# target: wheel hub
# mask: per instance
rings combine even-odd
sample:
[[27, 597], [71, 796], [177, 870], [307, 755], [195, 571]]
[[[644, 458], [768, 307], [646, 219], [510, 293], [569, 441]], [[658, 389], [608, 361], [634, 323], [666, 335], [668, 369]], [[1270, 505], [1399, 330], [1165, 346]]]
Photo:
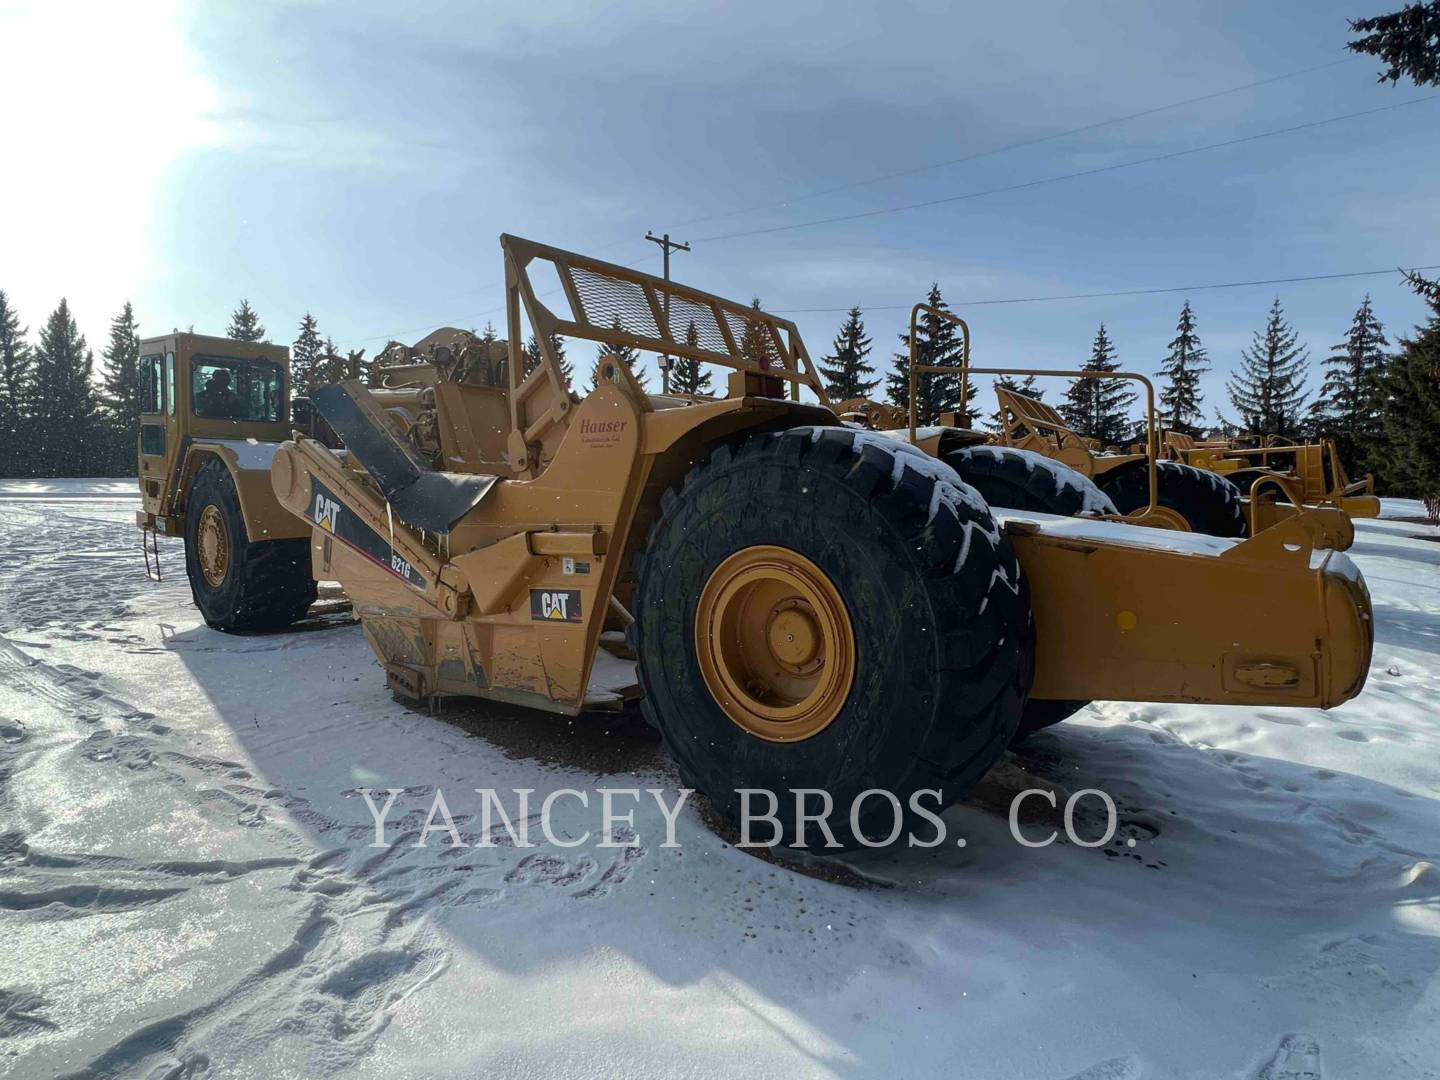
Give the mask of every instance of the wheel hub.
[[856, 663], [853, 627], [838, 589], [816, 565], [798, 553], [778, 546], [762, 545], [737, 551], [718, 566], [702, 589], [696, 613], [695, 643], [700, 670], [715, 701], [733, 722], [752, 735], [772, 742], [791, 742], [813, 737], [831, 723], [840, 712], [849, 693]]
[[212, 504], [206, 506], [202, 512], [197, 533], [197, 556], [203, 576], [210, 587], [217, 588], [222, 584], [228, 572], [230, 557], [230, 544], [223, 517], [218, 507]]
[[773, 613], [767, 637], [768, 646], [777, 662], [797, 672], [807, 667], [816, 657], [822, 645], [822, 634], [812, 610], [801, 600], [785, 601], [785, 606]]

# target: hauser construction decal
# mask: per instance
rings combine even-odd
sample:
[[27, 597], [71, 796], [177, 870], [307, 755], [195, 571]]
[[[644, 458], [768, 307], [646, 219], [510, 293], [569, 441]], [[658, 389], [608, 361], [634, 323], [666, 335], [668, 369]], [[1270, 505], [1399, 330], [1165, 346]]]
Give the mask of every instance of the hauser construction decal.
[[598, 447], [618, 445], [628, 425], [628, 420], [607, 420], [599, 421], [588, 418], [582, 418], [579, 425], [580, 440], [583, 444], [590, 447]]
[[423, 589], [427, 584], [425, 578], [382, 537], [345, 508], [339, 499], [317, 478], [312, 477], [312, 499], [305, 515], [306, 519], [367, 558], [412, 586]]
[[581, 610], [581, 598], [579, 590], [552, 590], [530, 589], [530, 601], [532, 620], [578, 623], [582, 621]]

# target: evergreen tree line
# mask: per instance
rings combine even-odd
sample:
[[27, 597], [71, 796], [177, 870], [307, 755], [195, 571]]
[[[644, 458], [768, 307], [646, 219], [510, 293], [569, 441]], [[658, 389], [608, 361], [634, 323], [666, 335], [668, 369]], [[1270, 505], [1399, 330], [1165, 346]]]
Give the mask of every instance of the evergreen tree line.
[[[79, 330], [67, 301], [62, 299], [33, 341], [5, 292], [0, 289], [0, 477], [59, 476], [129, 476], [135, 473], [141, 399], [139, 326], [129, 301], [112, 321], [97, 381], [95, 353]], [[292, 394], [300, 397], [320, 385], [360, 375], [377, 382], [380, 358], [365, 361], [362, 350], [342, 355], [331, 338], [322, 336], [316, 317], [307, 311], [290, 346]], [[711, 373], [697, 361], [673, 357], [669, 380], [671, 393], [705, 396], [714, 393]], [[244, 299], [232, 314], [223, 336], [241, 342], [268, 342], [268, 332], [254, 308]], [[613, 354], [626, 362], [643, 389], [649, 390], [647, 374], [630, 346], [600, 345], [585, 391], [595, 388], [601, 358]], [[551, 340], [567, 385], [573, 383], [574, 371], [562, 338]], [[769, 345], [748, 330], [740, 348], [754, 360], [765, 354]], [[522, 349], [528, 372], [540, 362], [540, 349], [533, 333]], [[693, 323], [687, 329], [687, 342], [697, 345], [699, 333]], [[498, 334], [488, 325], [482, 337], [494, 341]]]
[[[129, 476], [135, 473], [141, 399], [139, 325], [129, 301], [111, 322], [97, 380], [95, 353], [77, 326], [67, 300], [62, 299], [33, 339], [5, 292], [0, 289], [0, 477], [59, 476]], [[320, 336], [316, 319], [307, 312], [291, 347], [294, 394], [304, 394], [314, 386], [356, 374], [374, 374], [361, 366], [361, 352], [340, 356], [333, 342]], [[267, 331], [247, 299], [233, 312], [224, 336], [236, 341], [267, 341]]]
[[98, 382], [95, 378], [96, 356], [76, 323], [67, 301], [63, 298], [41, 326], [33, 343], [6, 293], [0, 289], [0, 477], [125, 475], [134, 473], [140, 397], [139, 370], [139, 340], [133, 310], [128, 302], [112, 321], [107, 343], [102, 350], [104, 369]]
[[[1233, 421], [1216, 408], [1208, 424], [1200, 380], [1211, 367], [1190, 302], [1184, 302], [1167, 355], [1158, 363], [1158, 408], [1166, 427], [1192, 435], [1245, 434], [1289, 440], [1332, 437], [1352, 475], [1373, 471], [1389, 491], [1413, 494], [1440, 492], [1440, 297], [1435, 283], [1411, 275], [1410, 284], [1432, 309], [1430, 319], [1392, 349], [1367, 295], [1353, 316], [1349, 329], [1323, 360], [1315, 392], [1309, 389], [1310, 354], [1285, 316], [1278, 297], [1225, 384]], [[95, 356], [63, 298], [32, 340], [5, 293], [0, 289], [0, 476], [132, 475], [140, 404], [139, 335], [135, 313], [128, 301], [111, 322], [97, 381]], [[871, 360], [873, 344], [857, 306], [849, 311], [818, 368], [833, 401], [872, 397], [883, 382], [885, 398], [904, 411], [910, 407], [910, 334], [902, 331], [890, 370], [882, 374]], [[1130, 381], [1075, 379], [1056, 406], [1068, 425], [1105, 446], [1118, 446], [1139, 438], [1144, 424], [1133, 415], [1138, 396]], [[291, 346], [291, 370], [296, 395], [347, 376], [377, 374], [359, 351], [342, 357], [307, 311]], [[973, 382], [963, 387], [957, 373], [922, 373], [916, 379], [918, 421], [930, 425], [950, 411], [961, 426], [974, 426], [982, 411]], [[927, 309], [916, 323], [916, 353], [923, 365], [958, 364], [962, 345], [954, 324]], [[671, 394], [713, 395], [712, 373], [700, 362], [675, 357], [668, 375]], [[595, 388], [601, 360], [612, 355], [624, 361], [643, 389], [650, 390], [648, 375], [632, 347], [603, 343], [597, 350], [584, 391]], [[241, 341], [267, 341], [267, 331], [247, 300], [234, 310], [225, 337]], [[1110, 373], [1122, 368], [1116, 347], [1102, 323], [1082, 368]], [[747, 323], [740, 352], [756, 363], [771, 356], [772, 345], [760, 322]], [[996, 382], [1031, 397], [1043, 397], [1034, 379], [998, 378]], [[575, 375], [563, 340], [552, 341], [568, 385]], [[523, 348], [528, 370], [539, 362], [540, 348], [532, 335]], [[925, 295], [930, 309], [948, 310], [937, 283]], [[984, 425], [998, 431], [999, 414], [986, 413]], [[685, 340], [698, 345], [698, 332], [692, 322]]]

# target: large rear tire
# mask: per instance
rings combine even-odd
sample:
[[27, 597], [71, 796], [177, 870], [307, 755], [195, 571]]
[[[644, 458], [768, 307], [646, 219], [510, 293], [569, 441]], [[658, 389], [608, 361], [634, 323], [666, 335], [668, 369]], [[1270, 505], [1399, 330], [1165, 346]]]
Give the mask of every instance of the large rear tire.
[[186, 568], [194, 600], [209, 627], [228, 632], [249, 632], [282, 629], [303, 617], [318, 595], [311, 571], [308, 539], [303, 538], [250, 542], [233, 477], [225, 464], [213, 457], [201, 467], [192, 486], [186, 514]]
[[[1185, 518], [1193, 532], [1221, 537], [1243, 537], [1247, 534], [1246, 520], [1240, 490], [1227, 479], [1213, 472], [1173, 461], [1157, 461], [1158, 502]], [[1100, 486], [1123, 515], [1149, 505], [1148, 471], [1144, 461], [1134, 461], [1102, 476]]]
[[[1013, 552], [984, 504], [947, 466], [891, 438], [840, 428], [799, 428], [720, 447], [665, 496], [642, 557], [632, 641], [638, 654], [645, 717], [660, 730], [685, 784], [704, 793], [727, 818], [741, 817], [741, 788], [774, 791], [783, 844], [798, 841], [794, 789], [823, 789], [833, 801], [825, 823], [844, 848], [891, 834], [894, 822], [911, 823], [912, 797], [928, 788], [919, 805], [934, 813], [963, 795], [998, 759], [1018, 724], [1033, 669], [1029, 597]], [[876, 789], [895, 796], [901, 812], [882, 794], [865, 798], [853, 828], [850, 813], [858, 795]], [[805, 832], [806, 847], [824, 846], [824, 834], [813, 824]], [[752, 841], [768, 842], [770, 826], [759, 822]], [[806, 809], [820, 814], [822, 798], [815, 794]], [[768, 810], [767, 799], [757, 796], [752, 810]]]

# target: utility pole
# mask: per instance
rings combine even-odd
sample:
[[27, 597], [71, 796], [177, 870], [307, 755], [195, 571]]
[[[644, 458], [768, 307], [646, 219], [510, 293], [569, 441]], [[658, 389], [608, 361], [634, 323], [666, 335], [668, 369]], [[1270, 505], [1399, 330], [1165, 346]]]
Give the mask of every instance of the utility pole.
[[[666, 282], [670, 282], [670, 254], [672, 250], [691, 251], [689, 244], [672, 241], [668, 232], [658, 237], [647, 230], [646, 239], [659, 245], [663, 252], [663, 277]], [[667, 352], [660, 357], [659, 362], [662, 378], [662, 393], [669, 394], [669, 374], [671, 367], [671, 359]], [[669, 314], [669, 293], [667, 289], [664, 296], [663, 311], [665, 322], [665, 333], [670, 333]]]

